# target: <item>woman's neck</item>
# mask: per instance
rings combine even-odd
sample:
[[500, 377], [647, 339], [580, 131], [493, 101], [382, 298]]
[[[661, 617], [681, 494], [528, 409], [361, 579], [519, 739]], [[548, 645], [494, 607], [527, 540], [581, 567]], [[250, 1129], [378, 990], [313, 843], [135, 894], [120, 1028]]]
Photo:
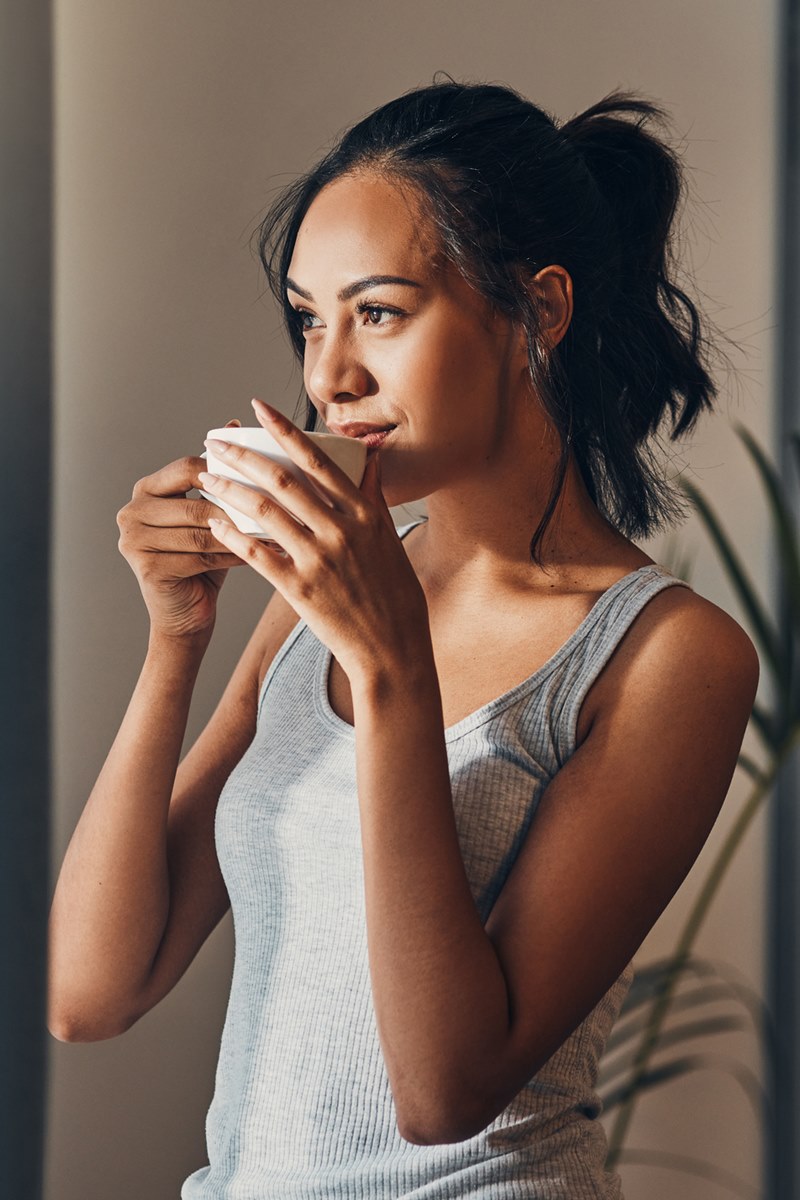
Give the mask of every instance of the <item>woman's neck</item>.
[[413, 564], [422, 584], [434, 595], [450, 589], [491, 597], [502, 591], [567, 588], [590, 575], [629, 570], [653, 561], [602, 516], [589, 496], [574, 457], [570, 456], [562, 492], [540, 546], [541, 566], [530, 561], [530, 540], [544, 512], [550, 488], [539, 495], [511, 494], [507, 490], [470, 497], [446, 489], [427, 498], [428, 521], [408, 536], [413, 540]]

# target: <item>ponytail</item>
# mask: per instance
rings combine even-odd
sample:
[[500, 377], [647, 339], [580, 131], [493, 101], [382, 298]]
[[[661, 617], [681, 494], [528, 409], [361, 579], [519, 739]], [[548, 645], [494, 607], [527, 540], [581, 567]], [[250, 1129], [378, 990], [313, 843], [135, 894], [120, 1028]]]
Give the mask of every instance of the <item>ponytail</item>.
[[684, 512], [673, 487], [663, 477], [649, 445], [668, 413], [672, 441], [690, 432], [702, 411], [711, 408], [717, 390], [704, 364], [705, 346], [700, 315], [689, 297], [675, 282], [674, 224], [684, 192], [681, 164], [673, 150], [647, 130], [648, 123], [665, 121], [664, 112], [650, 102], [616, 92], [561, 126], [561, 133], [585, 167], [587, 193], [591, 210], [591, 252], [584, 254], [573, 323], [558, 351], [557, 374], [570, 395], [568, 433], [583, 478], [591, 482], [592, 497], [613, 523], [632, 536], [647, 535], [662, 522], [678, 520]]

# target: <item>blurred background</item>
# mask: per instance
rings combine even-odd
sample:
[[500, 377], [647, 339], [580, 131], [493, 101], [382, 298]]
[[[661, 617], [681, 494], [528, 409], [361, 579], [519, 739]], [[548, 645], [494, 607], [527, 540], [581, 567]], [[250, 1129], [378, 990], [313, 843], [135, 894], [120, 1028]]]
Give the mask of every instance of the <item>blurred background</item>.
[[[774, 458], [781, 439], [778, 220], [781, 52], [785, 15], [776, 0], [673, 0], [667, 5], [591, 0], [409, 0], [401, 6], [194, 0], [55, 0], [52, 30], [53, 91], [52, 638], [52, 879], [129, 700], [146, 649], [147, 617], [134, 576], [117, 550], [116, 516], [137, 479], [185, 453], [200, 453], [206, 430], [233, 417], [254, 425], [249, 399], [258, 394], [294, 416], [301, 382], [248, 240], [273, 195], [318, 158], [338, 132], [377, 105], [445, 70], [460, 80], [508, 83], [563, 119], [619, 87], [640, 91], [669, 110], [692, 190], [683, 225], [683, 254], [707, 313], [734, 341], [731, 370], [720, 375], [720, 410], [674, 451], [674, 462], [717, 508], [768, 605], [774, 602], [775, 553], [768, 510], [753, 465], [732, 425], [740, 421]], [[204, 1126], [230, 980], [233, 941], [228, 917], [171, 994], [124, 1036], [105, 1043], [67, 1046], [49, 1038], [45, 1200], [176, 1200], [183, 1178], [205, 1161]], [[629, 1155], [618, 1163], [627, 1200], [718, 1200], [727, 1195], [764, 1196], [771, 1154], [758, 1098], [768, 1083], [760, 1038], [745, 1024], [715, 1035], [702, 1064], [641, 1093], [625, 1137]], [[768, 997], [771, 963], [769, 809], [754, 818], [704, 921], [694, 951], [722, 963], [755, 997]], [[201, 731], [270, 594], [264, 580], [245, 570], [231, 572], [223, 590], [217, 627], [195, 693], [185, 748]], [[749, 627], [742, 603], [696, 515], [675, 533], [643, 545], [665, 565], [691, 558], [691, 585]], [[737, 771], [724, 811], [696, 866], [637, 956], [644, 963], [672, 953], [699, 888], [749, 795], [750, 779]], [[400, 524], [425, 506], [394, 512]]]

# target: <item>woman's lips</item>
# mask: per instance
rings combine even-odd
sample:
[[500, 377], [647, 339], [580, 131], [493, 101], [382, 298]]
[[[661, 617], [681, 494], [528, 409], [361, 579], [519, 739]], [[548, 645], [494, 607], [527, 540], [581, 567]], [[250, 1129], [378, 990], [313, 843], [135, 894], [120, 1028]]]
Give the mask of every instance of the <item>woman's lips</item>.
[[355, 438], [367, 446], [378, 446], [384, 443], [387, 437], [398, 426], [392, 425], [368, 425], [366, 421], [348, 421], [341, 425], [332, 425], [327, 426], [332, 433], [338, 433], [340, 437]]
[[385, 430], [361, 435], [355, 439], [361, 441], [369, 448], [374, 448], [380, 446], [390, 435], [394, 429]]

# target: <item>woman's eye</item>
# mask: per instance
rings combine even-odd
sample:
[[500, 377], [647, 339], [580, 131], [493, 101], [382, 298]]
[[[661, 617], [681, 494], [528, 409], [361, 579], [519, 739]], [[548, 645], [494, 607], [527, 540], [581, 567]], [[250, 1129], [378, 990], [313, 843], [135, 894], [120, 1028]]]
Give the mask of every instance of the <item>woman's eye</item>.
[[[356, 305], [356, 312], [360, 315], [367, 313], [368, 317], [368, 324], [376, 326], [388, 325], [396, 317], [402, 315], [399, 310], [386, 306], [365, 301]], [[300, 330], [306, 332], [319, 327], [313, 323], [319, 319], [308, 310], [298, 308], [294, 310]]]
[[368, 313], [371, 324], [387, 324], [391, 322], [387, 321], [373, 320], [372, 318], [373, 314], [388, 314], [390, 319], [398, 314], [398, 310], [385, 306], [372, 303], [366, 301], [358, 304], [356, 310], [359, 314]]
[[304, 331], [315, 327], [305, 323], [305, 318], [314, 319], [314, 315], [307, 310], [301, 309], [295, 309], [296, 316], [301, 330]]

